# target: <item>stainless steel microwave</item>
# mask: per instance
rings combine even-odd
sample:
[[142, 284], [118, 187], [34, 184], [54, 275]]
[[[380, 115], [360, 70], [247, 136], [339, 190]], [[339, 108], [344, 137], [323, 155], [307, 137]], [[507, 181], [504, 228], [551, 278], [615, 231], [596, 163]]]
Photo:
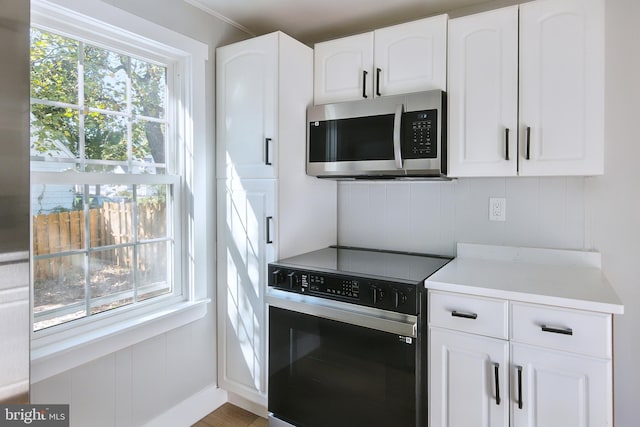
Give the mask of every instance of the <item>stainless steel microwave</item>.
[[307, 109], [307, 157], [306, 170], [308, 175], [326, 178], [351, 178], [446, 177], [446, 93], [438, 90], [400, 95], [388, 96], [367, 100], [312, 106]]

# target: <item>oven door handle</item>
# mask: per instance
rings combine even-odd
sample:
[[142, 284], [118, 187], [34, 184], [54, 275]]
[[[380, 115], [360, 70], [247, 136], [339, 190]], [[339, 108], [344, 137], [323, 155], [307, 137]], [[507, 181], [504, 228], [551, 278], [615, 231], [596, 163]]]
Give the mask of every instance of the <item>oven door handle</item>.
[[267, 295], [265, 299], [268, 305], [313, 316], [381, 331], [396, 334], [400, 336], [407, 337], [417, 338], [417, 320], [416, 316], [406, 315], [406, 320], [398, 320], [386, 318], [373, 314], [377, 310], [364, 307], [362, 311], [369, 310], [373, 313], [359, 312], [336, 307], [332, 307], [332, 305], [339, 306], [348, 305], [348, 303], [335, 302], [331, 300], [322, 300], [322, 304], [318, 304], [306, 302], [302, 302], [296, 299], [306, 297], [301, 295], [291, 294], [291, 298], [283, 298]]

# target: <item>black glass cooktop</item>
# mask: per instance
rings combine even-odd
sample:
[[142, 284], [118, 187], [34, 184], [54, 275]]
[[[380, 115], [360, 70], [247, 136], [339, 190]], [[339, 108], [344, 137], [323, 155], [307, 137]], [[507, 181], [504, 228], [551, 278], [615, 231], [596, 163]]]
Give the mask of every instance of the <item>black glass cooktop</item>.
[[333, 246], [280, 260], [271, 265], [319, 271], [320, 272], [342, 274], [415, 284], [421, 282], [453, 259], [452, 257], [424, 254], [378, 250], [362, 248]]

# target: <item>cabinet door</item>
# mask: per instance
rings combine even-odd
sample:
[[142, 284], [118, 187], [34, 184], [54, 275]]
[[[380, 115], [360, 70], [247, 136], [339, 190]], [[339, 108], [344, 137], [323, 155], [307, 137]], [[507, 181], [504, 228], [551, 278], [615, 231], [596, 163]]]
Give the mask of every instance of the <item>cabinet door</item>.
[[276, 176], [277, 166], [273, 144], [277, 143], [276, 126], [277, 61], [278, 43], [278, 32], [217, 49], [216, 99], [217, 103], [216, 121], [217, 135], [218, 178], [271, 178]]
[[446, 90], [446, 74], [447, 14], [376, 30], [374, 34], [374, 60], [375, 64], [374, 75], [375, 96], [391, 95], [429, 90], [434, 89]]
[[512, 344], [512, 382], [512, 427], [597, 427], [612, 426], [612, 393], [611, 360], [594, 358], [518, 344]]
[[352, 36], [315, 44], [314, 51], [314, 104], [321, 104], [368, 98], [373, 98], [372, 81], [373, 55], [373, 32]]
[[509, 349], [507, 341], [431, 327], [429, 345], [429, 397], [430, 401], [429, 418], [431, 427], [505, 427], [509, 426], [508, 353]]
[[267, 326], [264, 299], [267, 283], [267, 264], [275, 259], [274, 243], [269, 243], [275, 234], [273, 219], [276, 181], [264, 180], [218, 180], [218, 187], [218, 279], [217, 291], [218, 299], [218, 334], [220, 346], [219, 359], [219, 382], [221, 387], [255, 402], [266, 405], [266, 346]]
[[518, 76], [518, 7], [514, 6], [449, 21], [448, 107], [449, 133], [448, 138], [449, 154], [448, 175], [453, 177], [472, 176], [514, 176], [517, 172], [517, 136]]
[[521, 175], [587, 175], [603, 173], [604, 126], [604, 0], [541, 0], [520, 5], [520, 146], [519, 169]]

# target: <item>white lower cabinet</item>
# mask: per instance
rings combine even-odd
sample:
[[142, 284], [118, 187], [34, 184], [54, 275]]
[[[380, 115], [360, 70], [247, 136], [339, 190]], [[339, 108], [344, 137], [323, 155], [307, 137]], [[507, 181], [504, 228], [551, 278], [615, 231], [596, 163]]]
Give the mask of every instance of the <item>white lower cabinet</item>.
[[[531, 304], [438, 291], [429, 291], [429, 423], [430, 427], [499, 426], [527, 427], [604, 427], [613, 425], [611, 315], [537, 304]], [[502, 333], [506, 325], [509, 339]]]
[[429, 418], [431, 427], [507, 427], [509, 423], [509, 395], [507, 378], [508, 374], [509, 346], [508, 341], [433, 327], [430, 331], [430, 362], [429, 393], [430, 399]]
[[612, 426], [612, 367], [611, 360], [595, 358], [567, 352], [559, 352], [540, 347], [512, 343], [511, 348], [512, 382], [512, 427], [597, 427]]

